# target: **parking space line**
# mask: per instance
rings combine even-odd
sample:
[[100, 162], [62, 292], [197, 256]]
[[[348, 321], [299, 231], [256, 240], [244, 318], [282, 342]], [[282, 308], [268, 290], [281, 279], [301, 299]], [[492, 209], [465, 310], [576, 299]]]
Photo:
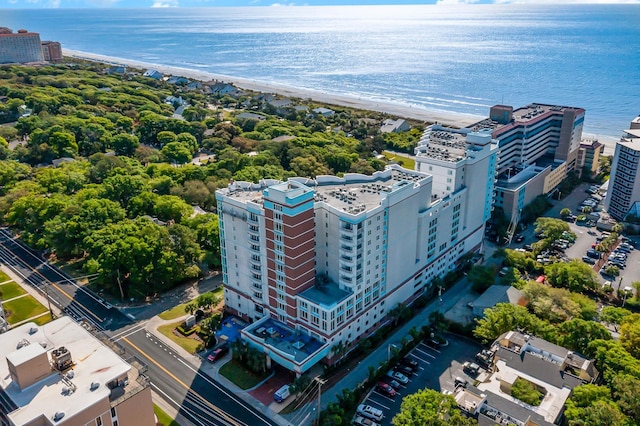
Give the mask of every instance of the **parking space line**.
[[[395, 400], [377, 391], [374, 391], [373, 393], [382, 397], [392, 402], [395, 402]], [[399, 395], [398, 393], [395, 395]]]
[[[421, 358], [414, 354], [412, 354], [414, 358], [415, 358], [420, 361], [427, 364], [428, 365], [430, 365], [430, 362], [422, 358]], [[419, 367], [419, 368], [424, 369], [423, 367]]]
[[414, 350], [416, 350], [422, 354], [423, 354], [433, 359], [437, 358], [435, 356], [431, 354], [416, 347]]

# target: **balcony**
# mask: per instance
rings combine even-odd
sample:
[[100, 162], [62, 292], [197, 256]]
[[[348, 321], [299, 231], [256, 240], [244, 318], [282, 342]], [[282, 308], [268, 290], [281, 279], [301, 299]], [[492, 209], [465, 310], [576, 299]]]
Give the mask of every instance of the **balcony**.
[[346, 241], [350, 242], [353, 241], [353, 237], [349, 235], [343, 234], [343, 232], [340, 236], [340, 239]]

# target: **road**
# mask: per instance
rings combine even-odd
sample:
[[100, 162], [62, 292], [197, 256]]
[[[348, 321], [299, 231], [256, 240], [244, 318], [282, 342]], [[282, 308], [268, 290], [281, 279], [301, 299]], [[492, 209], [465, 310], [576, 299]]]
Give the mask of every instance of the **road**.
[[135, 357], [147, 365], [146, 375], [150, 378], [153, 390], [178, 411], [177, 421], [184, 426], [233, 425], [277, 425], [273, 421], [223, 387], [214, 380], [198, 370], [182, 357], [160, 343], [154, 335], [145, 330], [145, 321], [136, 322], [113, 307], [89, 290], [76, 284], [70, 277], [41, 259], [37, 253], [24, 246], [6, 228], [0, 228], [0, 261], [8, 266], [27, 283], [45, 294], [54, 305], [77, 320], [84, 320], [90, 323], [96, 333], [120, 345], [125, 350], [121, 357], [126, 360]]

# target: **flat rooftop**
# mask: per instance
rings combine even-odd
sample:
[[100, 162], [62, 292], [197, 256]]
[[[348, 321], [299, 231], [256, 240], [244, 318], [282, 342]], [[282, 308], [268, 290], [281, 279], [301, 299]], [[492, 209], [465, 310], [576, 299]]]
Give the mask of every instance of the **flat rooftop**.
[[316, 285], [298, 294], [301, 297], [315, 304], [322, 305], [329, 308], [339, 303], [349, 297], [353, 293], [340, 289], [337, 283], [329, 281], [330, 282], [320, 285]]
[[293, 329], [281, 322], [269, 317], [263, 322], [259, 322], [246, 328], [245, 331], [261, 339], [268, 345], [280, 351], [292, 356], [297, 362], [301, 362], [313, 355], [326, 344], [301, 331]]
[[[105, 398], [112, 399], [112, 390], [116, 390], [119, 386], [113, 386], [112, 382], [129, 374], [132, 368], [113, 351], [103, 344], [80, 325], [65, 316], [42, 326], [31, 322], [10, 330], [0, 336], [0, 387], [18, 408], [9, 414], [9, 418], [16, 424], [26, 424], [42, 415], [51, 420], [58, 411], [65, 414], [64, 418], [69, 419], [89, 406]], [[22, 390], [12, 379], [6, 358], [13, 360], [27, 359], [43, 350], [47, 352], [50, 363], [52, 350], [65, 346], [71, 354], [73, 365], [62, 373], [52, 367], [50, 375]], [[128, 393], [135, 383], [130, 381], [129, 387], [122, 386], [122, 393]]]
[[547, 116], [553, 113], [562, 113], [566, 110], [574, 110], [579, 111], [583, 110], [580, 108], [564, 106], [540, 104], [533, 103], [526, 106], [513, 110], [513, 121], [506, 124], [502, 124], [489, 118], [482, 120], [470, 126], [472, 131], [479, 131], [483, 129], [489, 129], [493, 131], [500, 130], [509, 126], [528, 124], [538, 120], [543, 116]]
[[[413, 171], [396, 166], [387, 168], [384, 172], [377, 172], [370, 176], [358, 174], [347, 174], [342, 178], [334, 176], [319, 176], [315, 179], [297, 178], [291, 178], [315, 190], [315, 201], [325, 203], [337, 209], [356, 214], [376, 208], [387, 195], [407, 185], [412, 185], [430, 178], [427, 174]], [[262, 205], [263, 201], [263, 191], [270, 186], [284, 183], [274, 180], [266, 180], [256, 184], [245, 182], [234, 182], [226, 188], [219, 190], [221, 194], [238, 200], [242, 202], [252, 202]]]
[[416, 155], [455, 163], [467, 157], [467, 137], [466, 133], [457, 129], [441, 128], [426, 131], [416, 149]]

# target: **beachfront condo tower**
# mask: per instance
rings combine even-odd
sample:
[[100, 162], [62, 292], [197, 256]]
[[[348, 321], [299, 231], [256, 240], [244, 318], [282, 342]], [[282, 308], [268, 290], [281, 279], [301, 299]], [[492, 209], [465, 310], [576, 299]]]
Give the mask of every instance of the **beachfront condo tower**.
[[615, 219], [620, 221], [625, 220], [629, 214], [634, 217], [634, 221], [640, 218], [640, 179], [638, 172], [640, 165], [640, 115], [631, 122], [630, 129], [624, 131], [620, 140], [616, 145], [611, 171], [609, 183], [604, 205], [607, 212]]
[[[466, 142], [458, 147], [456, 160], [430, 171], [413, 171], [394, 165], [372, 175], [351, 174], [310, 178], [292, 178], [285, 182], [264, 179], [261, 183], [234, 182], [216, 192], [218, 208], [226, 310], [252, 323], [240, 332], [243, 340], [267, 354], [269, 363], [275, 362], [301, 375], [319, 362], [332, 363], [345, 351], [374, 332], [389, 320], [388, 312], [401, 303], [405, 305], [431, 289], [432, 280], [458, 267], [464, 254], [480, 250], [483, 238], [485, 221], [490, 214], [497, 157], [497, 145], [489, 132], [468, 134]], [[447, 193], [439, 189], [448, 178], [453, 180]], [[437, 158], [423, 160], [440, 164]]]
[[498, 105], [491, 107], [489, 117], [471, 126], [471, 131], [490, 130], [493, 138], [498, 141], [500, 154], [496, 172], [497, 177], [495, 207], [501, 208], [514, 225], [518, 223], [523, 208], [538, 196], [544, 194], [554, 193], [562, 180], [573, 170], [579, 170], [578, 155], [580, 148], [585, 110], [580, 108], [553, 105], [531, 104], [514, 110], [512, 106]]
[[39, 34], [30, 32], [26, 30], [22, 29], [14, 34], [11, 29], [4, 27], [0, 27], [0, 64], [17, 63], [44, 62], [43, 49]]

